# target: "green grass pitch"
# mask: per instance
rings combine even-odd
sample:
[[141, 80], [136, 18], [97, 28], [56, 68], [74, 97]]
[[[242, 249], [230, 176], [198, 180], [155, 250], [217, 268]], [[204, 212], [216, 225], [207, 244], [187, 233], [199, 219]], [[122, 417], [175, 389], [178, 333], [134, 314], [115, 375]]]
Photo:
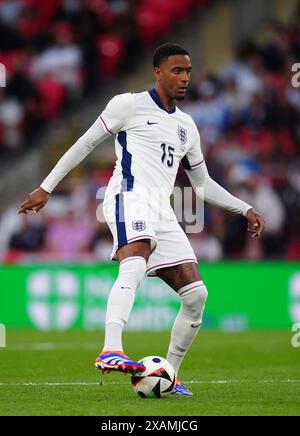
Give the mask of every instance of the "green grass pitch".
[[[170, 396], [164, 399], [141, 399], [132, 392], [130, 384], [130, 377], [117, 373], [103, 375], [94, 370], [93, 363], [103, 339], [103, 333], [75, 331], [62, 333], [20, 332], [7, 331], [7, 348], [0, 349], [0, 415], [67, 415], [130, 416], [143, 415], [147, 416], [244, 415], [300, 415], [300, 348], [291, 347], [291, 332], [263, 332], [225, 333], [202, 330], [182, 365], [180, 377], [194, 393], [194, 397], [178, 397]], [[169, 338], [169, 333], [150, 332], [138, 333], [125, 332], [124, 337], [125, 350], [130, 357], [138, 359], [147, 355], [158, 355], [165, 356]]]

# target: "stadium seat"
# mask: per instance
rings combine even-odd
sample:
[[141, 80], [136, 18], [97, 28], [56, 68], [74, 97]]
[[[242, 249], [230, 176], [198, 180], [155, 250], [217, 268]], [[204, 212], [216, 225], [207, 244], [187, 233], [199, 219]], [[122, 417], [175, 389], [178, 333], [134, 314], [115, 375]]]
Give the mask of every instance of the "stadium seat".
[[97, 43], [97, 47], [99, 55], [99, 65], [101, 77], [105, 79], [111, 78], [110, 79], [114, 78], [117, 74], [125, 52], [125, 48], [123, 40], [119, 36], [111, 34], [107, 34], [99, 36]]
[[53, 120], [57, 118], [60, 110], [64, 102], [66, 95], [66, 90], [64, 86], [56, 81], [49, 77], [44, 77], [39, 80], [36, 84], [36, 89], [42, 101], [42, 105], [44, 112], [44, 114], [48, 120]]
[[194, 0], [183, 0], [176, 2], [172, 0], [164, 0], [163, 2], [160, 0], [146, 0], [143, 4], [148, 7], [156, 11], [160, 15], [167, 15], [174, 23], [174, 20], [186, 18], [188, 15], [191, 8], [192, 2]]
[[6, 74], [9, 76], [14, 73], [24, 54], [24, 51], [21, 49], [17, 49], [7, 52], [0, 52], [0, 63], [4, 65], [5, 65], [6, 70]]
[[172, 25], [172, 21], [171, 17], [167, 14], [163, 14], [156, 10], [147, 6], [143, 6], [137, 9], [136, 14], [137, 26], [138, 32], [138, 36], [142, 43], [147, 47], [152, 46], [157, 37], [165, 35], [171, 31]]

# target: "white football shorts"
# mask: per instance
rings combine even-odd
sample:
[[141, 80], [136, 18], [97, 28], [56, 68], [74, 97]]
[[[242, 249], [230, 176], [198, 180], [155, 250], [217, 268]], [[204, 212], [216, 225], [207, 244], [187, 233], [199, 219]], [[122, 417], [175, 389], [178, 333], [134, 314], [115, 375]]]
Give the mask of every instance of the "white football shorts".
[[158, 213], [152, 203], [147, 205], [147, 201], [131, 191], [132, 192], [124, 192], [105, 200], [103, 204], [103, 214], [113, 236], [113, 249], [111, 255], [111, 260], [116, 260], [116, 251], [123, 246], [135, 241], [145, 239], [149, 239], [151, 243], [151, 253], [147, 265], [147, 276], [152, 277], [156, 276], [156, 270], [162, 268], [190, 262], [198, 263], [194, 251], [186, 235], [177, 220], [173, 210], [168, 201], [162, 213], [161, 206], [159, 213], [163, 215], [158, 218]]

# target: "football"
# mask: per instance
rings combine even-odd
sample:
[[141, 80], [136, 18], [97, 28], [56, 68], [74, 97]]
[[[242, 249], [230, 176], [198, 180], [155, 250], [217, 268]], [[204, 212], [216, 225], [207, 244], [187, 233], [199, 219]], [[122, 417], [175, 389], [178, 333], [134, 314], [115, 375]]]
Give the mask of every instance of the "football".
[[175, 385], [176, 377], [174, 369], [167, 361], [167, 360], [159, 356], [148, 356], [138, 361], [145, 365], [146, 369], [145, 371], [131, 377], [131, 381], [133, 390], [136, 393], [142, 398], [163, 398], [168, 396], [172, 391]]

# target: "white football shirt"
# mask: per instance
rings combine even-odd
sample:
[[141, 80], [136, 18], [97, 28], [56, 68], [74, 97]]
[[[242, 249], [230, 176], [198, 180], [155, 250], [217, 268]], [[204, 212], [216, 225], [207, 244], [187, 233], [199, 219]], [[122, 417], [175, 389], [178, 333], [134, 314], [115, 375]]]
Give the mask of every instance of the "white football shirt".
[[197, 194], [206, 201], [210, 203], [234, 212], [246, 215], [251, 206], [241, 200], [236, 198], [210, 178], [202, 154], [199, 134], [195, 124], [191, 117], [175, 106], [169, 112], [163, 105], [155, 89], [148, 91], [134, 94], [128, 93], [115, 96], [108, 104], [105, 109], [94, 123], [87, 131], [62, 157], [40, 186], [50, 194], [57, 184], [97, 146], [110, 135], [116, 135], [115, 148], [117, 159], [114, 171], [107, 188], [104, 201], [113, 200], [116, 195], [125, 193], [133, 198], [136, 193], [146, 196], [145, 201], [153, 207], [164, 205], [165, 209], [170, 209], [169, 199], [174, 187], [178, 167], [181, 160]]
[[134, 191], [141, 188], [152, 193], [156, 189], [163, 190], [168, 198], [173, 191], [179, 164], [182, 159], [186, 169], [194, 169], [203, 163], [203, 156], [201, 150], [199, 133], [194, 122], [190, 116], [184, 113], [175, 105], [171, 111], [165, 109], [155, 89], [148, 91], [134, 94], [128, 93], [116, 96], [110, 101], [105, 109], [101, 114], [100, 118], [106, 130], [115, 136], [115, 150], [117, 159], [114, 171], [106, 192], [106, 197], [114, 196], [119, 193], [126, 191]]

